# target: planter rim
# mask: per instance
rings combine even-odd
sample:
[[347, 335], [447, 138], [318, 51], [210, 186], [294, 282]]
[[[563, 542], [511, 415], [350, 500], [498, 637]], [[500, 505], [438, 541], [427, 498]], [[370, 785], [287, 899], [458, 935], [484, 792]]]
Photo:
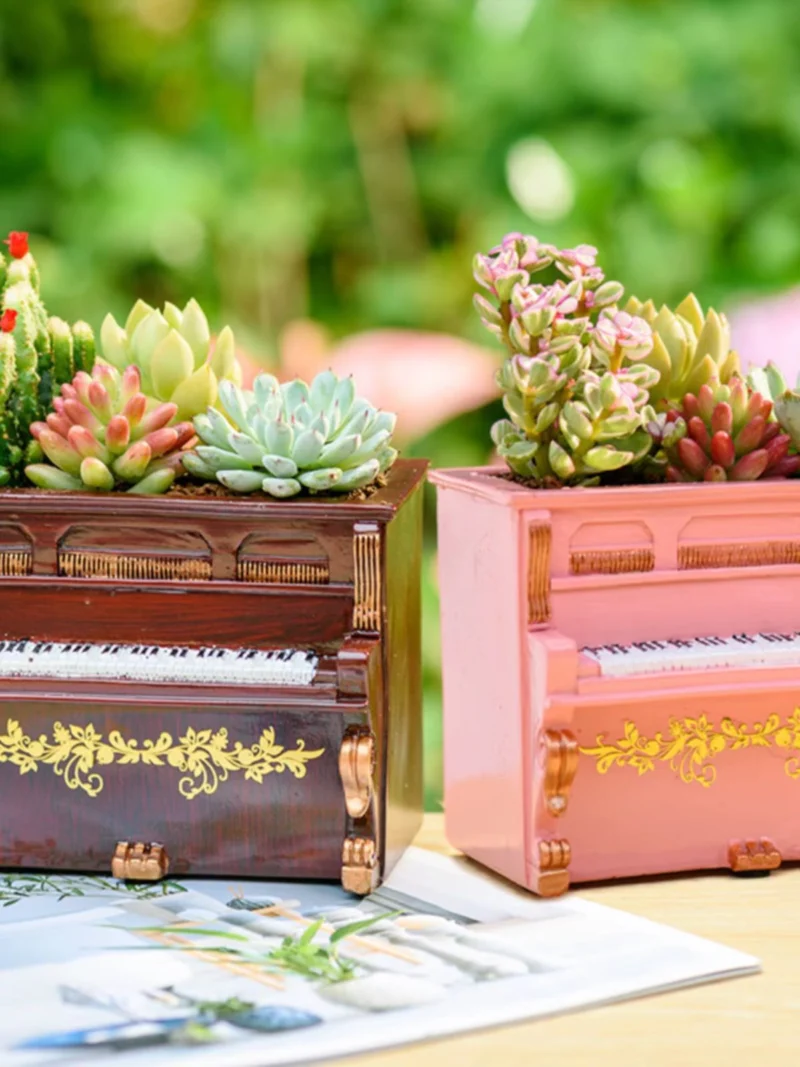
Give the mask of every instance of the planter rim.
[[501, 477], [509, 469], [504, 465], [492, 465], [474, 468], [447, 468], [430, 470], [428, 479], [439, 488], [458, 490], [499, 503], [516, 510], [524, 510], [538, 507], [549, 510], [571, 509], [576, 507], [602, 510], [633, 505], [658, 507], [720, 503], [742, 505], [745, 500], [755, 503], [762, 501], [773, 503], [782, 498], [800, 503], [800, 479], [759, 480], [748, 482], [692, 483], [562, 488], [558, 489], [535, 489]]
[[284, 500], [272, 499], [251, 499], [247, 495], [224, 497], [148, 496], [122, 492], [46, 491], [35, 489], [0, 489], [0, 511], [6, 515], [15, 510], [23, 512], [52, 512], [61, 506], [72, 515], [83, 513], [96, 514], [99, 509], [129, 517], [138, 515], [168, 522], [171, 517], [192, 515], [243, 518], [270, 515], [286, 518], [330, 517], [330, 507], [356, 520], [384, 517], [397, 511], [425, 472], [429, 462], [424, 459], [398, 459], [389, 472], [386, 484], [365, 500], [338, 500], [330, 496], [320, 499], [301, 497]]

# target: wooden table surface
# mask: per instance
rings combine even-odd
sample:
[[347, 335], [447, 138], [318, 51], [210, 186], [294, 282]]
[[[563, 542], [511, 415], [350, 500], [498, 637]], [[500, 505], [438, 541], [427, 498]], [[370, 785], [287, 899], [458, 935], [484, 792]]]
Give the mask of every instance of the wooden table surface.
[[[619, 1067], [684, 1067], [740, 1064], [752, 1059], [766, 1067], [800, 1062], [800, 868], [774, 871], [768, 878], [742, 879], [726, 873], [655, 880], [578, 890], [581, 897], [712, 939], [761, 958], [763, 974], [724, 981], [561, 1017], [479, 1032], [341, 1061], [354, 1067], [572, 1067], [612, 1064]], [[445, 842], [442, 815], [427, 815], [416, 845], [454, 855]]]

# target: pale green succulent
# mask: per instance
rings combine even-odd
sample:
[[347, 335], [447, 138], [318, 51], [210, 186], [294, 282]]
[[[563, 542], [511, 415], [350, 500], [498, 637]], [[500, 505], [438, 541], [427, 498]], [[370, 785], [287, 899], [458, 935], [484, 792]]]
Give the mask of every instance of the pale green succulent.
[[696, 394], [703, 384], [726, 383], [741, 374], [738, 356], [730, 347], [731, 331], [726, 317], [712, 309], [705, 313], [694, 294], [690, 294], [673, 310], [665, 305], [658, 310], [650, 299], [643, 303], [632, 297], [625, 306], [627, 311], [646, 320], [653, 330], [653, 348], [641, 361], [655, 368], [659, 374], [659, 381], [650, 388], [650, 402], [658, 412], [673, 406], [679, 406], [687, 393]]
[[781, 372], [775, 364], [769, 361], [765, 367], [751, 367], [747, 380], [751, 388], [773, 403], [773, 415], [781, 427], [790, 437], [795, 450], [800, 450], [800, 374], [793, 390], [789, 385]]
[[312, 492], [348, 492], [369, 486], [392, 465], [398, 453], [390, 444], [397, 416], [376, 409], [365, 399], [357, 398], [352, 378], [339, 379], [329, 370], [318, 374], [309, 385], [298, 379], [281, 385], [270, 373], [256, 377], [252, 393], [242, 390], [229, 381], [221, 381], [219, 392], [222, 411], [212, 408], [194, 419], [195, 429], [202, 443], [184, 457], [184, 468], [199, 478], [218, 481], [233, 492], [247, 493], [261, 491], [278, 498], [291, 497], [306, 489]]
[[120, 371], [133, 364], [139, 368], [143, 392], [161, 402], [177, 404], [177, 421], [183, 421], [203, 412], [217, 401], [219, 380], [230, 380], [237, 384], [241, 382], [241, 371], [235, 356], [234, 334], [228, 325], [220, 331], [211, 354], [210, 333], [207, 318], [197, 302], [191, 299], [182, 310], [167, 302], [162, 311], [151, 307], [140, 299], [133, 307], [123, 328], [110, 313], [103, 322], [100, 337], [102, 359]]

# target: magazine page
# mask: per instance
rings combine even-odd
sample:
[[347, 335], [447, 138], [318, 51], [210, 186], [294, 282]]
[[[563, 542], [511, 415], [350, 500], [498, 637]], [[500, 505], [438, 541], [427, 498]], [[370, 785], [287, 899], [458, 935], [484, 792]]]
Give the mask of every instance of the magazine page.
[[106, 878], [5, 874], [0, 879], [0, 1062], [7, 1066], [179, 1067], [183, 1064], [226, 1067], [266, 1067], [319, 1060], [577, 1009], [674, 987], [758, 970], [758, 961], [733, 950], [570, 896], [548, 902], [517, 892], [465, 862], [411, 848], [377, 894], [360, 901], [333, 884], [186, 880], [131, 886]]

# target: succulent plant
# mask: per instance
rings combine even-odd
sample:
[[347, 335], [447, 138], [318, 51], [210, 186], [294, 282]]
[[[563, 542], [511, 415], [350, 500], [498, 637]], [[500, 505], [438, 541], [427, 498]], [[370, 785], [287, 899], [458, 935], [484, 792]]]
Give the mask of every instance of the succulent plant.
[[212, 349], [208, 321], [198, 303], [192, 298], [182, 310], [167, 302], [161, 311], [140, 300], [134, 305], [123, 328], [119, 325], [111, 314], [107, 315], [101, 327], [100, 339], [102, 359], [122, 372], [129, 365], [136, 365], [140, 370], [143, 392], [161, 402], [176, 404], [178, 420], [190, 419], [217, 402], [219, 380], [231, 380], [239, 385], [242, 373], [235, 357], [234, 334], [228, 325], [222, 329]]
[[365, 399], [357, 398], [352, 378], [339, 379], [329, 370], [316, 375], [310, 386], [298, 379], [281, 385], [271, 374], [258, 375], [252, 392], [243, 391], [229, 381], [220, 382], [221, 411], [211, 408], [193, 421], [201, 443], [183, 459], [186, 470], [202, 479], [216, 480], [234, 492], [246, 493], [260, 490], [276, 498], [292, 497], [305, 489], [311, 492], [347, 492], [368, 486], [392, 465], [398, 453], [390, 444], [397, 416], [377, 410]]
[[652, 301], [641, 302], [632, 297], [626, 304], [627, 311], [646, 320], [653, 330], [653, 348], [643, 361], [658, 371], [660, 379], [650, 388], [650, 404], [658, 411], [665, 411], [669, 406], [679, 404], [687, 393], [696, 394], [703, 384], [725, 383], [741, 374], [738, 356], [730, 347], [730, 327], [726, 317], [712, 309], [705, 313], [694, 294], [690, 294], [673, 310], [665, 305], [657, 310]]
[[34, 422], [30, 430], [50, 463], [29, 464], [25, 469], [28, 479], [40, 488], [63, 490], [93, 489], [103, 491], [126, 486], [131, 493], [156, 494], [166, 491], [182, 469], [183, 452], [196, 441], [191, 421], [169, 426], [176, 414], [176, 404], [168, 402], [155, 406], [140, 389], [141, 381], [138, 368], [130, 365], [122, 374], [106, 364], [97, 363], [91, 375], [81, 370], [70, 383], [61, 386], [61, 395], [54, 398], [53, 409], [44, 422]]
[[751, 367], [748, 377], [748, 384], [773, 402], [773, 415], [783, 431], [788, 434], [795, 450], [800, 450], [800, 374], [794, 389], [790, 388], [779, 369], [770, 361], [765, 367]]
[[667, 455], [666, 478], [670, 481], [747, 481], [763, 478], [788, 476], [800, 470], [800, 456], [789, 454], [791, 437], [782, 432], [777, 422], [771, 420], [772, 402], [750, 389], [742, 379], [734, 378], [726, 385], [703, 384], [696, 394], [686, 394], [680, 411], [672, 411], [650, 424], [651, 433]]
[[81, 321], [71, 327], [61, 319], [48, 317], [39, 293], [39, 271], [28, 246], [28, 234], [13, 231], [6, 242], [9, 247], [10, 262], [0, 255], [0, 485], [21, 483], [24, 463], [39, 458], [40, 452], [29, 431], [30, 423], [42, 417], [49, 408], [53, 395], [62, 383], [70, 381], [77, 370], [90, 370], [95, 359], [94, 338], [89, 325]]
[[[491, 433], [498, 451], [515, 474], [545, 486], [596, 484], [605, 475], [645, 460], [654, 445], [642, 422], [649, 391], [658, 381], [658, 371], [642, 362], [653, 346], [649, 323], [616, 307], [624, 289], [618, 281], [607, 281], [596, 263], [597, 250], [588, 244], [561, 251], [530, 236], [511, 234], [486, 256], [477, 256], [473, 267], [477, 282], [494, 298], [494, 303], [480, 294], [474, 299], [485, 326], [505, 344], [510, 354], [497, 376], [508, 418], [495, 423]], [[562, 275], [548, 284], [531, 284], [531, 274], [552, 268]]]

